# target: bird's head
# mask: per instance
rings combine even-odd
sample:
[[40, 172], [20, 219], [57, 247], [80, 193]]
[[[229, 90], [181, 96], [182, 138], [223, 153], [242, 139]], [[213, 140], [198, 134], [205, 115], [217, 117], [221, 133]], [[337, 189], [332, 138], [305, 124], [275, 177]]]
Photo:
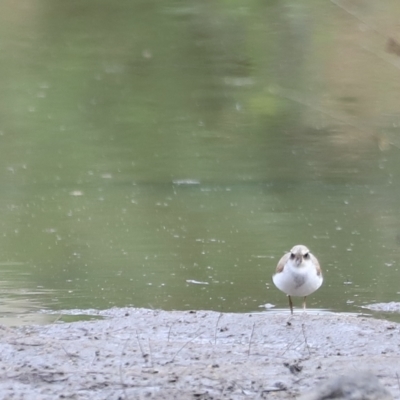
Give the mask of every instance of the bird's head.
[[302, 245], [295, 245], [290, 251], [290, 259], [294, 262], [297, 267], [300, 267], [305, 261], [310, 260], [311, 254], [309, 250], [306, 246]]

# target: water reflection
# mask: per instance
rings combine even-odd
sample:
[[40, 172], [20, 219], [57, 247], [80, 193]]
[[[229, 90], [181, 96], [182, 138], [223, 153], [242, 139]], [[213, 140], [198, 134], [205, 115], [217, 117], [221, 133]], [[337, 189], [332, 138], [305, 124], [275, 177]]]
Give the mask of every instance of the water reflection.
[[268, 303], [284, 308], [287, 299], [272, 285], [271, 276], [281, 255], [297, 243], [305, 243], [318, 257], [324, 270], [324, 286], [308, 300], [313, 308], [356, 313], [362, 304], [400, 300], [397, 283], [399, 258], [399, 172], [398, 55], [386, 42], [399, 40], [384, 32], [396, 23], [397, 1], [378, 6], [368, 1], [355, 5], [348, 1], [293, 5], [274, 2], [240, 7], [234, 4], [191, 4], [155, 2], [152, 7], [140, 2], [69, 2], [57, 7], [42, 1], [33, 2], [4, 2], [0, 7], [4, 62], [1, 66], [0, 183], [2, 282], [3, 314], [27, 315], [43, 308], [54, 310], [131, 306], [170, 309], [207, 309], [242, 312], [259, 310], [259, 306]]

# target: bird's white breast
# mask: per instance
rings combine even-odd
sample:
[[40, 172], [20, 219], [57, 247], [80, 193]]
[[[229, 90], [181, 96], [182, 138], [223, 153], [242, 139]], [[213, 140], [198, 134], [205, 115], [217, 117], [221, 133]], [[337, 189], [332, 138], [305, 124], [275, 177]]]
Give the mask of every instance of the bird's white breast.
[[293, 260], [288, 259], [282, 271], [277, 273], [273, 277], [273, 282], [279, 289], [288, 295], [293, 296], [308, 296], [319, 288], [323, 282], [322, 274], [318, 274], [316, 266], [311, 260], [306, 261], [304, 260], [300, 266], [296, 266]]

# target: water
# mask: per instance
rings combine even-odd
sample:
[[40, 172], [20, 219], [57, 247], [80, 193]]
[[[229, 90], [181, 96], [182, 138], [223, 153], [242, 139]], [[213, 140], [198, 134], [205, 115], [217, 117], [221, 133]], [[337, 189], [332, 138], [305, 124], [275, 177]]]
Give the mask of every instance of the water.
[[295, 244], [306, 244], [320, 260], [325, 279], [322, 288], [308, 299], [309, 308], [345, 312], [362, 312], [360, 306], [375, 302], [400, 301], [399, 275], [400, 251], [399, 179], [400, 165], [398, 95], [400, 60], [385, 48], [399, 5], [393, 1], [382, 4], [366, 1], [355, 6], [349, 1], [237, 5], [170, 2], [97, 1], [57, 3], [39, 1], [3, 2], [1, 7], [0, 130], [0, 264], [1, 288], [0, 321], [9, 324], [50, 321], [38, 311], [128, 306], [170, 309], [207, 309], [236, 312], [261, 311], [266, 303], [285, 309], [288, 299], [272, 285], [271, 276], [281, 255]]

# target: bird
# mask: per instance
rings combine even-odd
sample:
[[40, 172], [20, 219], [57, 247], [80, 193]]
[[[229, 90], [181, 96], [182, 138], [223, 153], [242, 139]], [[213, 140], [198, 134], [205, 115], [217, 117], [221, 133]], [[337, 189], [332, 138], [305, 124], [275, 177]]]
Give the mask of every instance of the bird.
[[289, 305], [292, 316], [293, 314], [293, 305], [291, 296], [295, 296], [304, 297], [303, 304], [304, 312], [306, 309], [306, 297], [316, 291], [322, 285], [323, 277], [321, 268], [317, 259], [305, 245], [295, 245], [292, 249], [281, 258], [277, 265], [275, 274], [273, 275], [272, 279], [276, 287], [287, 295], [289, 300]]

